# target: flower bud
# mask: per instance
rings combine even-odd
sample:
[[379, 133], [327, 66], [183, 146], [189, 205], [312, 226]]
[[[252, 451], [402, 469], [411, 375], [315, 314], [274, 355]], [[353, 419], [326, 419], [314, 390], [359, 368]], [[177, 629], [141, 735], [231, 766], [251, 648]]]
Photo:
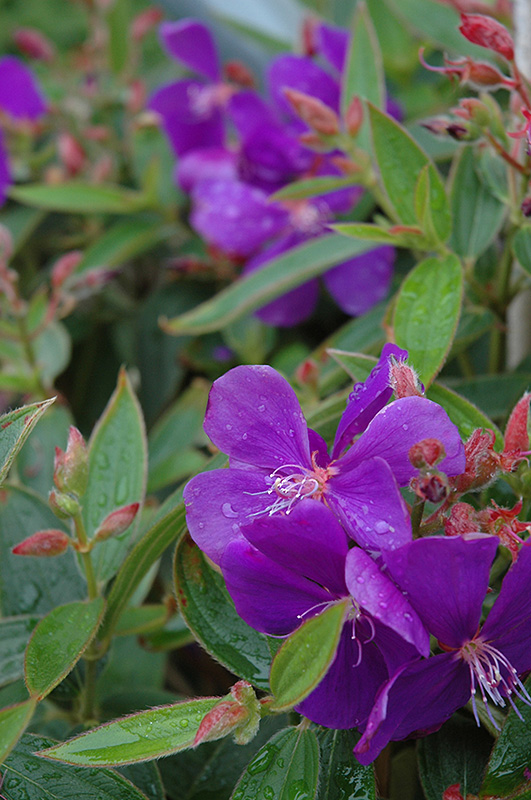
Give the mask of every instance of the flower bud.
[[126, 106], [128, 111], [133, 114], [139, 113], [144, 108], [146, 101], [146, 86], [143, 80], [137, 79], [133, 79], [128, 86], [128, 93]]
[[408, 457], [412, 465], [419, 469], [434, 466], [444, 459], [446, 455], [443, 444], [437, 438], [425, 438], [412, 446], [409, 450]]
[[70, 426], [66, 452], [56, 446], [54, 466], [54, 483], [61, 492], [71, 492], [80, 497], [85, 493], [88, 481], [88, 453], [86, 444], [81, 434], [77, 428]]
[[162, 20], [163, 16], [162, 10], [156, 7], [150, 7], [141, 12], [133, 19], [130, 31], [132, 40], [135, 42], [140, 42], [147, 34], [151, 30]]
[[467, 14], [463, 13], [461, 16], [461, 23], [459, 29], [463, 36], [473, 43], [480, 46], [493, 51], [510, 61], [514, 60], [514, 45], [513, 40], [508, 30], [499, 22], [493, 18], [488, 16], [477, 14]]
[[53, 513], [60, 519], [67, 519], [77, 515], [81, 509], [80, 505], [77, 499], [71, 495], [63, 492], [53, 490], [49, 493], [48, 502]]
[[454, 784], [447, 787], [444, 791], [442, 796], [442, 800], [464, 800], [463, 796], [460, 791], [460, 784]]
[[294, 89], [284, 88], [284, 95], [299, 117], [314, 131], [320, 134], [328, 136], [339, 134], [339, 120], [335, 112], [319, 99]]
[[355, 96], [350, 103], [346, 111], [345, 118], [345, 126], [348, 133], [353, 136], [356, 136], [360, 129], [363, 122], [363, 105], [359, 97]]
[[49, 557], [59, 555], [65, 552], [70, 542], [68, 535], [62, 531], [54, 529], [49, 529], [37, 532], [20, 543], [12, 549], [13, 554], [19, 555], [30, 556]]
[[448, 480], [444, 474], [440, 473], [432, 473], [428, 472], [424, 475], [421, 474], [412, 480], [411, 485], [414, 492], [422, 499], [434, 504], [438, 504], [448, 497], [449, 491]]
[[423, 396], [424, 388], [418, 377], [414, 369], [408, 365], [406, 361], [398, 360], [391, 354], [390, 361], [389, 381], [394, 392], [396, 399], [411, 396]]
[[73, 177], [79, 174], [84, 167], [86, 158], [84, 150], [79, 141], [69, 132], [64, 132], [58, 135], [57, 144], [59, 157], [69, 176]]
[[137, 502], [122, 507], [110, 513], [99, 526], [94, 536], [94, 541], [103, 541], [109, 538], [118, 536], [126, 530], [132, 523], [139, 509], [139, 503]]
[[500, 455], [494, 451], [493, 447], [495, 439], [495, 433], [491, 430], [476, 429], [465, 444], [465, 452], [466, 464], [464, 473], [450, 478], [450, 484], [459, 494], [484, 488], [492, 482], [496, 476], [500, 466]]
[[72, 251], [62, 256], [54, 265], [52, 269], [51, 278], [52, 288], [57, 289], [62, 286], [67, 279], [74, 271], [80, 262], [83, 254], [79, 251]]
[[525, 393], [522, 398], [518, 401], [510, 416], [506, 426], [504, 440], [504, 453], [523, 453], [529, 451], [529, 433], [528, 428], [529, 410], [531, 399], [531, 393]]
[[232, 733], [237, 744], [247, 744], [257, 734], [260, 718], [260, 704], [251, 685], [245, 681], [239, 681], [230, 689], [230, 695], [234, 699], [223, 699], [203, 718], [194, 740], [194, 746], [206, 741], [210, 741], [221, 738]]
[[230, 60], [225, 63], [224, 67], [224, 71], [226, 79], [231, 82], [242, 88], [255, 88], [255, 81], [253, 75], [244, 63], [238, 60]]
[[452, 507], [450, 513], [450, 517], [444, 520], [444, 528], [446, 536], [460, 536], [471, 533], [476, 533], [481, 531], [481, 524], [477, 516], [477, 512], [470, 504], [463, 502], [459, 502]]
[[55, 56], [55, 48], [47, 37], [39, 31], [33, 28], [17, 28], [13, 34], [13, 40], [18, 49], [25, 55], [33, 59], [48, 62], [52, 61]]
[[319, 375], [319, 368], [315, 360], [307, 357], [297, 369], [295, 375], [298, 382], [303, 385], [308, 385], [312, 387], [317, 387]]

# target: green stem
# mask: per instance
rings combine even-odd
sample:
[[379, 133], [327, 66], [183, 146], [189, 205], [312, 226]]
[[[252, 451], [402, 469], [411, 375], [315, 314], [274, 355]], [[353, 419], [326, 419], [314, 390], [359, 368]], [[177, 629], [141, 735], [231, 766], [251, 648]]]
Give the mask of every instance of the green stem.
[[85, 550], [88, 544], [88, 538], [85, 529], [83, 520], [80, 512], [74, 516], [74, 522], [76, 534], [81, 548], [80, 553], [86, 577], [89, 600], [95, 599], [98, 595], [98, 589], [91, 557], [91, 553]]
[[[97, 660], [102, 656], [96, 642], [91, 642], [84, 655], [85, 669], [85, 682], [83, 698], [82, 715], [83, 720], [87, 722], [97, 721], [95, 712], [96, 698]], [[75, 529], [78, 541], [81, 547], [80, 554], [87, 582], [89, 600], [95, 599], [99, 594], [90, 551], [86, 550], [89, 543], [81, 513], [81, 511], [73, 517]]]
[[424, 510], [425, 504], [425, 500], [417, 497], [413, 505], [411, 513], [411, 518], [412, 532], [413, 538], [418, 538], [420, 535], [420, 528], [422, 521]]
[[497, 276], [496, 285], [497, 310], [499, 318], [499, 323], [494, 325], [490, 336], [489, 359], [489, 372], [493, 375], [503, 371], [505, 367], [506, 332], [506, 317], [507, 309], [510, 299], [510, 283], [513, 259], [512, 248], [513, 228], [508, 233]]

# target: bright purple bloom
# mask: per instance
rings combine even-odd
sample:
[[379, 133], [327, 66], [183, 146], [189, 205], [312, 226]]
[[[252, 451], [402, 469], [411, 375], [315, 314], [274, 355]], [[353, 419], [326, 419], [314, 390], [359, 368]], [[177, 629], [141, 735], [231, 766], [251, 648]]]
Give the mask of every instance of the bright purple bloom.
[[8, 114], [13, 118], [19, 120], [36, 120], [46, 112], [47, 105], [32, 73], [18, 58], [11, 56], [6, 56], [0, 59], [0, 110]]
[[174, 22], [163, 22], [159, 29], [159, 34], [162, 45], [173, 59], [181, 62], [192, 71], [196, 72], [212, 83], [218, 82], [222, 79], [221, 66], [215, 42], [208, 28], [202, 23], [195, 19], [189, 18]]
[[339, 83], [308, 57], [290, 54], [280, 56], [273, 60], [268, 71], [268, 85], [272, 101], [282, 115], [296, 131], [307, 130], [308, 126], [297, 115], [283, 92], [287, 88], [295, 89], [320, 100], [337, 113], [339, 112], [340, 90]]
[[429, 637], [421, 621], [404, 596], [388, 577], [383, 574], [368, 554], [356, 547], [349, 551], [347, 537], [331, 511], [317, 501], [308, 501], [295, 507], [290, 517], [278, 515], [270, 519], [257, 519], [242, 530], [244, 537], [229, 542], [221, 560], [221, 569], [239, 615], [253, 627], [272, 636], [288, 636], [305, 620], [349, 596], [351, 605], [347, 613], [336, 657], [321, 683], [296, 709], [317, 723], [334, 728], [352, 728], [366, 719], [377, 691], [392, 669], [429, 652]]
[[[343, 456], [341, 452], [357, 431], [357, 413], [348, 407], [348, 426], [341, 426], [341, 443], [330, 459], [324, 440], [308, 428], [294, 391], [285, 379], [269, 366], [242, 366], [231, 370], [214, 383], [210, 393], [204, 427], [211, 440], [230, 457], [230, 468], [201, 474], [193, 478], [185, 488], [188, 526], [193, 539], [212, 560], [218, 563], [228, 542], [242, 536], [241, 528], [257, 518], [270, 518], [278, 514], [290, 514], [294, 507], [308, 499], [320, 500], [332, 510], [355, 541], [363, 547], [376, 552], [401, 546], [411, 540], [410, 520], [398, 486], [407, 484], [416, 473], [408, 458], [409, 447], [422, 439], [435, 436], [443, 443], [447, 456], [439, 467], [451, 475], [464, 471], [464, 449], [457, 430], [441, 407], [423, 397], [405, 397], [377, 411], [371, 421], [367, 420], [368, 408], [377, 409], [382, 390], [377, 380], [369, 381], [366, 396], [351, 400], [363, 416], [364, 432]], [[404, 352], [390, 344], [380, 360], [380, 369], [394, 351], [399, 356]]]
[[452, 538], [434, 537], [414, 541], [394, 552], [384, 552], [384, 560], [393, 578], [405, 592], [428, 629], [439, 641], [445, 652], [399, 669], [379, 692], [362, 737], [354, 751], [363, 764], [371, 762], [389, 741], [402, 739], [414, 733], [426, 733], [437, 728], [472, 697], [474, 711], [478, 720], [475, 704], [479, 694], [489, 713], [487, 700], [504, 707], [507, 702], [514, 706], [513, 695], [531, 705], [531, 700], [518, 676], [531, 669], [531, 546], [524, 544], [516, 562], [506, 575], [499, 595], [483, 626], [479, 629], [482, 606], [488, 587], [489, 572], [498, 544], [498, 538], [478, 534]]

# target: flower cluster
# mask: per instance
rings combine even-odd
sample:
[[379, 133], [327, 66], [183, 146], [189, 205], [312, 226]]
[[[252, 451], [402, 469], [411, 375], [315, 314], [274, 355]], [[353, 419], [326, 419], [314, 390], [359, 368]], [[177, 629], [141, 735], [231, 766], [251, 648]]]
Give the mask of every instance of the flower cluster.
[[[531, 702], [518, 676], [531, 668], [531, 600], [525, 586], [531, 577], [531, 548], [524, 545], [519, 553], [513, 550], [514, 562], [485, 624], [479, 628], [490, 568], [500, 542], [492, 529], [470, 526], [423, 538], [413, 538], [410, 510], [402, 497], [401, 486], [417, 491], [422, 479], [435, 470], [459, 498], [455, 483], [470, 466], [458, 430], [441, 407], [424, 397], [402, 350], [389, 343], [366, 381], [353, 387], [329, 456], [324, 440], [308, 427], [294, 392], [285, 379], [269, 366], [238, 366], [216, 381], [211, 390], [204, 427], [212, 442], [229, 455], [229, 468], [202, 473], [191, 480], [184, 491], [190, 535], [221, 571], [239, 614], [253, 628], [276, 637], [288, 636], [310, 617], [347, 598], [349, 602], [336, 655], [323, 680], [296, 709], [315, 722], [331, 728], [358, 728], [363, 733], [355, 751], [361, 763], [370, 763], [390, 740], [432, 731], [471, 698], [477, 720], [476, 696], [478, 692], [494, 725], [487, 701], [503, 706], [515, 697]], [[438, 641], [438, 654], [430, 653], [430, 635]]]
[[[363, 192], [360, 187], [352, 186], [309, 199], [282, 201], [270, 198], [272, 194], [296, 179], [342, 175], [346, 158], [338, 147], [341, 74], [345, 66], [348, 33], [321, 23], [312, 29], [307, 55], [282, 54], [271, 62], [266, 77], [268, 101], [253, 88], [253, 78], [242, 65], [229, 62], [223, 71], [212, 35], [202, 23], [190, 19], [175, 23], [167, 22], [160, 27], [161, 42], [169, 54], [198, 76], [163, 86], [151, 96], [148, 107], [159, 115], [178, 160], [175, 176], [177, 184], [192, 197], [191, 225], [217, 253], [244, 264], [244, 275], [261, 268], [271, 259], [324, 232], [337, 214], [348, 213]], [[387, 295], [392, 275], [395, 249], [383, 245], [334, 267], [323, 276], [326, 287], [342, 310], [353, 316], [364, 313]], [[314, 279], [258, 310], [258, 316], [268, 324], [287, 327], [296, 324], [311, 315], [318, 298], [318, 283]], [[390, 113], [399, 114], [395, 104], [389, 104]]]

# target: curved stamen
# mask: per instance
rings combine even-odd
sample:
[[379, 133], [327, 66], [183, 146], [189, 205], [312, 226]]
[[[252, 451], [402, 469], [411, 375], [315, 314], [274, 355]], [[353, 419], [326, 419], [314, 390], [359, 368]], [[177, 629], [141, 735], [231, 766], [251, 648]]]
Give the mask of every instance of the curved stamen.
[[[305, 467], [295, 464], [284, 464], [271, 472], [268, 478], [274, 482], [266, 489], [256, 492], [243, 492], [251, 496], [277, 494], [276, 498], [272, 504], [261, 510], [247, 515], [251, 517], [258, 517], [266, 514], [270, 516], [283, 510], [288, 515], [296, 502], [304, 498], [309, 498], [320, 494], [323, 490], [325, 479]], [[281, 472], [294, 468], [298, 471], [287, 474], [281, 474]]]

